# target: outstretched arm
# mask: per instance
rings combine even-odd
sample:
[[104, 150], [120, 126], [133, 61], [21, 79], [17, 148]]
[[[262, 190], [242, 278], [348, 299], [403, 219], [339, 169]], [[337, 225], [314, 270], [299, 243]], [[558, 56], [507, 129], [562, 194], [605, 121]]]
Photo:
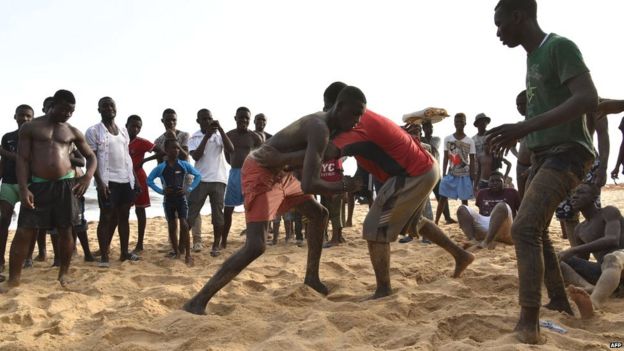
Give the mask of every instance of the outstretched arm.
[[609, 114], [615, 114], [619, 113], [624, 112], [624, 100], [614, 100], [604, 99], [599, 103], [597, 108], [598, 118], [601, 118]]

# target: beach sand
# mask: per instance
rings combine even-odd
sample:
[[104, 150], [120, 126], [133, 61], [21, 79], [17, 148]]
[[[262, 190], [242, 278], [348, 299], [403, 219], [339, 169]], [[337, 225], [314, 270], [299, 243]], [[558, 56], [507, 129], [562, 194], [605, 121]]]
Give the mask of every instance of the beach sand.
[[[71, 276], [74, 280], [70, 290], [63, 290], [56, 280], [58, 270], [50, 267], [52, 253], [46, 263], [36, 262], [34, 268], [23, 271], [22, 285], [0, 296], [0, 350], [14, 351], [25, 350], [221, 350], [458, 350], [608, 350], [610, 341], [624, 341], [624, 299], [611, 299], [594, 319], [586, 320], [543, 309], [541, 319], [554, 321], [569, 331], [563, 335], [542, 328], [548, 342], [540, 348], [519, 344], [511, 333], [518, 316], [516, 259], [513, 247], [500, 244], [494, 251], [482, 250], [476, 253], [477, 258], [458, 280], [450, 278], [453, 267], [452, 257], [434, 245], [425, 245], [416, 241], [406, 244], [392, 243], [391, 271], [394, 294], [380, 300], [366, 301], [375, 289], [375, 280], [365, 243], [360, 234], [361, 223], [368, 209], [364, 206], [356, 206], [353, 228], [344, 228], [347, 244], [324, 250], [321, 263], [321, 277], [331, 290], [328, 296], [322, 296], [302, 284], [304, 274], [307, 249], [283, 243], [270, 248], [212, 299], [204, 316], [191, 315], [180, 310], [184, 302], [203, 286], [224, 260], [243, 243], [244, 238], [238, 235], [244, 227], [244, 215], [236, 212], [228, 249], [219, 257], [211, 258], [207, 249], [195, 256], [196, 267], [187, 268], [182, 261], [164, 258], [168, 244], [164, 218], [148, 219], [144, 259], [137, 263], [113, 261], [110, 269], [99, 269], [94, 264], [83, 262], [81, 254], [72, 261]], [[603, 203], [624, 208], [624, 189], [612, 187], [603, 192]], [[566, 247], [557, 222], [549, 230], [558, 249]], [[457, 225], [444, 225], [443, 229], [456, 241], [463, 242], [463, 237]], [[91, 247], [96, 249], [95, 223], [91, 223], [89, 231]], [[111, 257], [118, 257], [118, 240], [115, 236]], [[132, 223], [132, 238], [136, 237], [136, 223]], [[205, 243], [213, 239], [205, 234]], [[451, 201], [454, 210], [459, 202]], [[204, 226], [211, 222], [205, 217]]]

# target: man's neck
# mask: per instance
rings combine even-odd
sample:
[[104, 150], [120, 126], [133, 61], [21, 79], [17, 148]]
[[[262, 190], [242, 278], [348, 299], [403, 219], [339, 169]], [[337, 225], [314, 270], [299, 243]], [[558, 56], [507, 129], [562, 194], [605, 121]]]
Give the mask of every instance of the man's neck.
[[538, 49], [547, 35], [544, 31], [540, 28], [538, 22], [532, 21], [527, 24], [525, 39], [522, 44], [521, 44], [527, 53], [530, 54], [537, 49]]
[[174, 158], [172, 159], [168, 157], [167, 162], [168, 165], [173, 167], [174, 166], [177, 164], [177, 158]]
[[587, 220], [591, 220], [594, 217], [600, 213], [600, 208], [597, 208], [592, 202], [591, 206], [588, 206], [588, 208], [580, 210], [580, 211]]
[[484, 129], [482, 130], [478, 130], [478, 131], [477, 135], [482, 136], [484, 136], [486, 132], [486, 130]]
[[463, 130], [458, 130], [454, 133], [454, 137], [459, 140], [464, 138], [466, 136]]
[[101, 120], [104, 125], [108, 127], [115, 126], [115, 124], [114, 117], [110, 118], [108, 118], [102, 117], [102, 120]]

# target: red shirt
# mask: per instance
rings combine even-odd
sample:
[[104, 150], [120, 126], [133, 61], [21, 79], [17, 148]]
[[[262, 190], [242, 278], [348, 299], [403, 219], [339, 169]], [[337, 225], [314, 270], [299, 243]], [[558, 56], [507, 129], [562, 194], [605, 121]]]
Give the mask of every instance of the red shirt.
[[516, 213], [519, 208], [520, 203], [520, 199], [518, 193], [515, 189], [508, 188], [504, 188], [501, 193], [497, 194], [492, 193], [488, 187], [479, 191], [477, 195], [476, 201], [476, 205], [479, 209], [479, 213], [484, 216], [490, 216], [491, 212], [498, 203], [503, 202], [507, 203], [510, 207], [512, 211], [514, 218]]
[[146, 174], [142, 167], [140, 166], [144, 159], [145, 153], [152, 151], [154, 147], [153, 143], [145, 139], [139, 137], [135, 137], [134, 139], [130, 141], [128, 148], [129, 148], [129, 153], [131, 157], [134, 169], [138, 177], [142, 179], [146, 179]]
[[321, 167], [321, 171], [320, 175], [321, 179], [330, 182], [335, 182], [339, 181], [343, 178], [343, 174], [342, 161], [339, 159], [334, 159], [323, 163]]
[[355, 156], [358, 164], [382, 182], [393, 176], [416, 176], [426, 173], [432, 168], [434, 161], [432, 157], [423, 147], [420, 142], [415, 140], [399, 126], [391, 120], [371, 111], [367, 110], [356, 127], [349, 131], [338, 134], [332, 141], [342, 152], [343, 156]]

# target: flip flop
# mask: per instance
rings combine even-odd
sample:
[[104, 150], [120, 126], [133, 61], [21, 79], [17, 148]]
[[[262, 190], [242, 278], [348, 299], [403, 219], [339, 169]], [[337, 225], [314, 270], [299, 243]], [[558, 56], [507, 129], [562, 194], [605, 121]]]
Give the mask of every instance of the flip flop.
[[403, 237], [404, 238], [399, 239], [399, 243], [408, 243], [414, 240], [413, 239], [411, 236], [407, 235]]
[[215, 257], [219, 256], [220, 255], [220, 251], [218, 250], [211, 250], [210, 255], [210, 256]]
[[97, 266], [101, 268], [108, 268], [110, 267], [110, 263], [109, 262], [105, 262], [101, 261], [97, 263]]
[[127, 254], [126, 260], [133, 262], [139, 261], [142, 258], [136, 254], [132, 252], [128, 255]]

